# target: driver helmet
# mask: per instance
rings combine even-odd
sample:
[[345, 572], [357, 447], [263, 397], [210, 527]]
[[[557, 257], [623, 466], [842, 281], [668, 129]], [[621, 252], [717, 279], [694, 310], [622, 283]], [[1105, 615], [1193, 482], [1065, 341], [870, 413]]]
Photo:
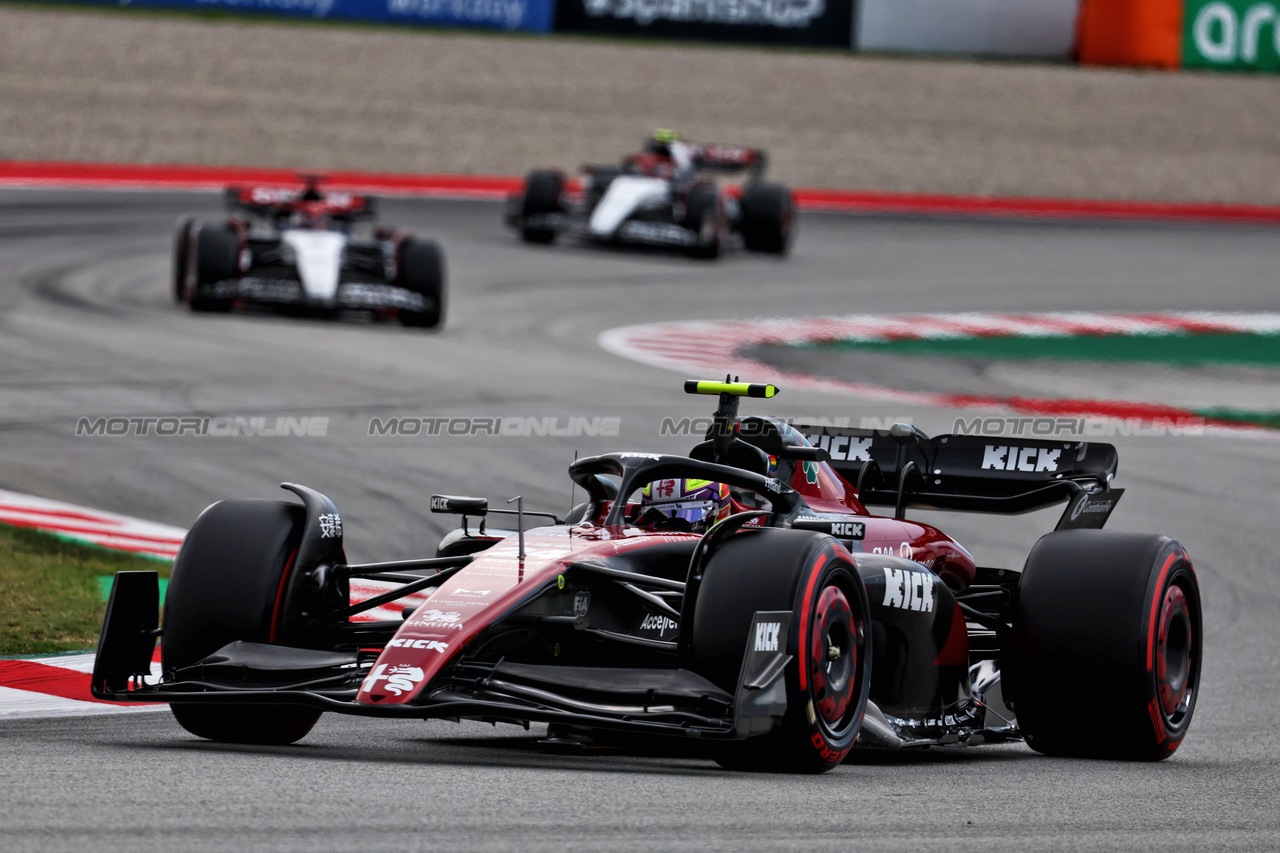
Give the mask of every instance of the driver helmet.
[[665, 157], [671, 157], [671, 144], [679, 140], [679, 134], [672, 130], [666, 129], [657, 129], [644, 144], [644, 153], [655, 154]]
[[665, 479], [649, 483], [643, 488], [637, 522], [658, 528], [704, 533], [717, 522], [728, 517], [731, 511], [730, 492], [727, 484], [701, 479]]

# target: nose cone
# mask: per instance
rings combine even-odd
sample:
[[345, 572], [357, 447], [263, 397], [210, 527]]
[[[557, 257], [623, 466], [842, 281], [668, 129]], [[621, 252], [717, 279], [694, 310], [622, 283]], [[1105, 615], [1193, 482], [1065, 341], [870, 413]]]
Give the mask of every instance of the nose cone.
[[588, 228], [593, 235], [601, 237], [611, 237], [626, 219], [643, 204], [657, 200], [666, 200], [669, 191], [667, 182], [659, 178], [623, 175], [614, 179], [592, 213]]
[[346, 238], [343, 234], [328, 231], [288, 230], [283, 233], [282, 239], [295, 253], [298, 273], [304, 289], [309, 298], [328, 301], [334, 298], [339, 281], [342, 256], [342, 251], [346, 243]]

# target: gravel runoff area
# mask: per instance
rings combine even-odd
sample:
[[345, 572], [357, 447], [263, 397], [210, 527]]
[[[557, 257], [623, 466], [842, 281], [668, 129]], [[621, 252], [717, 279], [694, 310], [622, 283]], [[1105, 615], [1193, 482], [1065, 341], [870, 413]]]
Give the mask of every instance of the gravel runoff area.
[[776, 178], [799, 186], [938, 193], [1280, 203], [1280, 78], [1084, 69], [1063, 65], [868, 57], [825, 52], [338, 26], [91, 10], [0, 7], [0, 158], [522, 175], [528, 168], [613, 160], [654, 127], [675, 127], [692, 138], [762, 146], [770, 152]]

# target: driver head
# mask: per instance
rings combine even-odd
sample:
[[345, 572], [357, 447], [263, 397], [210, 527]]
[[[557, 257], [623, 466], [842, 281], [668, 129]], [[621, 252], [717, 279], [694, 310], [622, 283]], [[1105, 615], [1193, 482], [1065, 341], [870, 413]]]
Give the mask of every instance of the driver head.
[[731, 509], [729, 488], [727, 484], [697, 479], [664, 479], [647, 484], [642, 491], [637, 523], [642, 527], [704, 533], [717, 522], [729, 516]]

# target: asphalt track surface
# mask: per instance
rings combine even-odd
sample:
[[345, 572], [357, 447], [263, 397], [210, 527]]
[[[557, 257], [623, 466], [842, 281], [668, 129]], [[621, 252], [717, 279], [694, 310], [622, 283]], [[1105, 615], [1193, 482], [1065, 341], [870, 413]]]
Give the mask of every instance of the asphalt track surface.
[[[404, 557], [429, 551], [446, 526], [426, 511], [431, 492], [468, 493], [562, 510], [571, 498], [564, 470], [575, 450], [686, 450], [692, 439], [658, 435], [661, 418], [709, 414], [711, 400], [681, 395], [678, 375], [619, 360], [595, 344], [602, 329], [650, 320], [933, 310], [1275, 310], [1280, 246], [1275, 230], [1220, 227], [1012, 223], [804, 215], [793, 257], [784, 261], [738, 254], [710, 264], [649, 252], [612, 253], [585, 246], [525, 247], [499, 227], [500, 206], [491, 203], [388, 201], [384, 218], [438, 237], [449, 255], [451, 299], [447, 327], [438, 334], [364, 323], [255, 315], [197, 316], [173, 305], [168, 294], [169, 230], [179, 212], [217, 210], [216, 195], [0, 191], [0, 486], [186, 526], [207, 503], [228, 496], [277, 498], [280, 480], [300, 481], [330, 494], [343, 511], [349, 554], [355, 560]], [[812, 778], [727, 773], [695, 755], [651, 749], [565, 754], [537, 744], [541, 729], [325, 718], [302, 744], [284, 748], [232, 748], [191, 739], [164, 713], [0, 722], [0, 848], [7, 850], [563, 850], [1274, 849], [1280, 842], [1280, 740], [1276, 733], [1280, 581], [1273, 543], [1280, 441], [1189, 437], [1122, 439], [1119, 483], [1129, 489], [1110, 526], [1175, 534], [1195, 557], [1206, 605], [1205, 677], [1192, 732], [1175, 758], [1157, 765], [1047, 759], [1021, 746], [856, 755], [834, 773]], [[78, 417], [163, 415], [330, 417], [323, 437], [75, 437]], [[368, 419], [395, 416], [620, 417], [618, 437], [370, 437]], [[1054, 523], [1042, 513], [1008, 520], [957, 515], [944, 523], [987, 565], [1020, 565], [1028, 546]], [[928, 432], [947, 431], [956, 414], [784, 390], [774, 411], [783, 415], [911, 417]], [[1063, 700], [1080, 705], [1082, 737], [1107, 718], [1082, 671], [1063, 678]]]

